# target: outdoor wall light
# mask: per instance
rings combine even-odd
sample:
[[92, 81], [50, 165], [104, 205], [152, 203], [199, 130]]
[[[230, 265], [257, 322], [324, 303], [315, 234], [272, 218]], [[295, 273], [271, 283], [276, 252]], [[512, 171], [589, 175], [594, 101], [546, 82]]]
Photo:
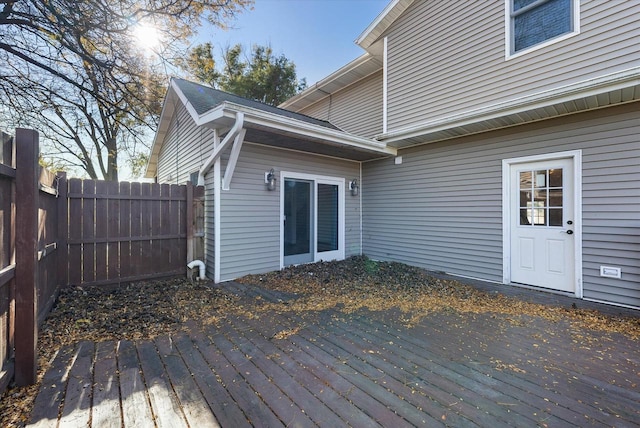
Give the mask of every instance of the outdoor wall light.
[[265, 183], [268, 190], [271, 191], [275, 190], [276, 186], [276, 178], [275, 173], [273, 167], [269, 172], [265, 172]]
[[349, 188], [352, 196], [358, 196], [359, 192], [359, 188], [358, 181], [357, 179], [353, 179], [349, 184]]

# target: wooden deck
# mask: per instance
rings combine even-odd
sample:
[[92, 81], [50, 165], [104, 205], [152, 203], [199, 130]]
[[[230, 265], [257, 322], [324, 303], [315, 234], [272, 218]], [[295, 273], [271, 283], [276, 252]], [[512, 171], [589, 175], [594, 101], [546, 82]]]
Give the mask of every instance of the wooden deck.
[[[577, 331], [566, 323], [553, 323], [535, 318], [513, 320], [489, 314], [459, 314], [451, 311], [433, 314], [411, 329], [403, 326], [394, 312], [372, 313], [364, 311], [347, 315], [330, 310], [303, 319], [291, 314], [271, 314], [256, 320], [231, 315], [217, 327], [189, 326], [189, 333], [142, 342], [84, 342], [60, 351], [44, 380], [32, 414], [31, 426], [91, 427], [239, 427], [250, 426], [331, 427], [476, 426], [497, 428], [511, 426], [637, 426], [640, 422], [640, 344], [622, 335]], [[269, 298], [269, 293], [254, 288], [251, 292]]]

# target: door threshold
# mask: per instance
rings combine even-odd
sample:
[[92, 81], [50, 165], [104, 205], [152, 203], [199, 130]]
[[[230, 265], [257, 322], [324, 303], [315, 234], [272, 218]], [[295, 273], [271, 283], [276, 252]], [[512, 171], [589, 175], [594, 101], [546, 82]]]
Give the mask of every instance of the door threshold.
[[575, 292], [564, 291], [540, 286], [536, 286], [527, 284], [514, 282], [509, 283], [504, 285], [509, 285], [518, 287], [550, 293], [570, 297], [577, 298]]

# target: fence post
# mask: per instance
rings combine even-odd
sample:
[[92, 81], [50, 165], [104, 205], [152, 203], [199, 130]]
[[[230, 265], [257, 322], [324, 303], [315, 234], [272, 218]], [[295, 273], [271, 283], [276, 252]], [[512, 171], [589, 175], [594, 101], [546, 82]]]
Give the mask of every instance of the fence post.
[[37, 358], [36, 351], [38, 327], [37, 322], [37, 298], [36, 287], [37, 283], [38, 201], [38, 167], [39, 137], [37, 131], [17, 128], [16, 133], [16, 199], [15, 203], [16, 209], [16, 269], [15, 273], [16, 289], [15, 328], [15, 381], [18, 386], [23, 386], [35, 383], [36, 379]]
[[194, 260], [193, 250], [194, 248], [194, 226], [193, 228], [194, 218], [193, 201], [194, 187], [190, 180], [188, 183], [187, 181], [186, 196], [185, 218], [186, 220], [186, 238], [187, 249], [186, 260], [185, 264], [190, 262]]
[[68, 285], [68, 250], [67, 246], [69, 218], [68, 217], [68, 209], [67, 172], [57, 172], [58, 187], [57, 216], [58, 223], [57, 262], [58, 269], [57, 274], [57, 286], [64, 287]]

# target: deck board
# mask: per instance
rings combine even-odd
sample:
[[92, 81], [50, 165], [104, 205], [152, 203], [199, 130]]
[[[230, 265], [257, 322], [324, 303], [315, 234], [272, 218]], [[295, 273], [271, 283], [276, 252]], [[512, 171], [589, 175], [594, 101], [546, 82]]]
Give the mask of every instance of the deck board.
[[96, 352], [94, 368], [94, 379], [92, 399], [91, 427], [118, 428], [122, 427], [122, 418], [120, 406], [120, 402], [119, 383], [116, 356], [116, 343], [112, 341], [98, 343], [96, 346]]
[[[564, 321], [554, 322], [539, 318], [489, 314], [465, 314], [444, 310], [430, 314], [411, 327], [404, 326], [399, 311], [371, 312], [364, 309], [347, 315], [332, 309], [314, 313], [300, 314], [285, 312], [261, 314], [259, 318], [233, 314], [222, 315], [218, 324], [206, 326], [189, 323], [184, 332], [145, 341], [83, 342], [59, 350], [44, 378], [31, 415], [31, 427], [53, 426], [148, 427], [279, 427], [471, 426], [636, 426], [640, 420], [639, 342], [624, 335], [584, 330]], [[273, 302], [284, 301], [294, 296], [249, 286], [231, 284], [232, 292], [241, 298]], [[517, 298], [538, 299], [536, 292], [519, 290]]]
[[189, 370], [175, 346], [171, 337], [163, 336], [156, 339], [155, 343], [164, 365], [164, 366], [188, 423], [192, 427], [217, 427], [219, 426], [200, 390], [196, 383], [193, 379]]
[[[321, 366], [315, 361], [311, 362], [302, 358], [288, 355], [279, 347], [273, 343], [273, 333], [264, 336], [265, 332], [261, 331], [260, 341], [256, 344], [268, 358], [277, 358], [282, 368], [286, 371], [308, 390], [341, 418], [343, 426], [348, 422], [355, 426], [365, 426], [372, 427], [379, 426], [379, 424], [348, 400], [338, 394], [326, 380], [327, 376], [323, 375]], [[237, 317], [230, 317], [230, 322], [242, 329], [246, 329], [252, 326], [259, 332], [258, 328], [264, 326], [250, 321], [238, 319]], [[320, 417], [320, 425], [326, 426], [328, 422]], [[311, 369], [307, 364], [314, 364], [318, 370]], [[290, 342], [283, 342], [286, 347]]]
[[177, 398], [174, 393], [168, 377], [157, 350], [153, 342], [142, 342], [137, 345], [138, 352], [142, 370], [149, 398], [155, 419], [158, 428], [184, 427], [188, 427], [183, 411]]
[[155, 426], [153, 414], [147, 394], [146, 386], [142, 377], [140, 365], [138, 358], [137, 350], [134, 343], [129, 341], [120, 341], [118, 348], [118, 366], [120, 383], [121, 403], [123, 419], [123, 425], [126, 427], [133, 427], [150, 428]]
[[95, 344], [87, 341], [80, 342], [76, 349], [69, 372], [62, 413], [59, 422], [59, 428], [72, 427], [87, 426], [90, 420], [91, 404], [91, 395], [93, 380], [93, 363]]
[[59, 410], [64, 399], [66, 386], [67, 374], [67, 370], [76, 348], [72, 346], [67, 346], [57, 352], [49, 369], [44, 375], [41, 384], [40, 390], [35, 400], [31, 420], [36, 422], [32, 426], [38, 428], [54, 425], [58, 422]]

